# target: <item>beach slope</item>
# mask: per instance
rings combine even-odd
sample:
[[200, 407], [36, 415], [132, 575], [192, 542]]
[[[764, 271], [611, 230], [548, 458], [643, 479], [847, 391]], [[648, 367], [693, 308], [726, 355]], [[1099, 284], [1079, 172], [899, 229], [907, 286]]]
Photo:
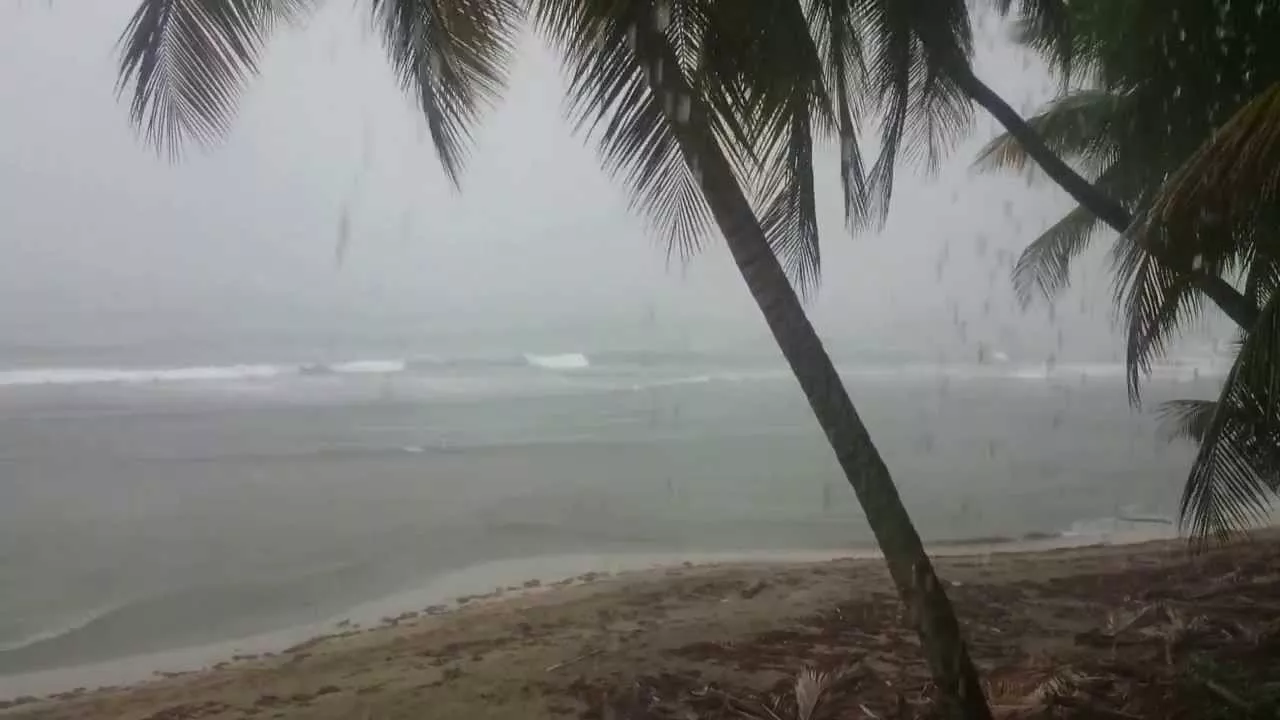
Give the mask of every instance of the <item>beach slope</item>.
[[[828, 692], [829, 708], [840, 717], [909, 717], [928, 708], [930, 692], [916, 637], [906, 629], [883, 564], [871, 559], [810, 563], [762, 563], [682, 566], [605, 576], [592, 574], [550, 585], [531, 580], [516, 590], [455, 602], [453, 607], [403, 616], [373, 630], [345, 630], [269, 656], [243, 658], [198, 672], [166, 676], [129, 687], [78, 691], [12, 703], [0, 716], [28, 720], [107, 718], [162, 720], [254, 718], [498, 719], [587, 718], [729, 718], [788, 694], [796, 673], [806, 666], [849, 671]], [[1270, 531], [1240, 544], [1192, 557], [1178, 541], [940, 558], [939, 565], [1000, 714], [1022, 713], [1048, 701], [1089, 713], [1105, 706], [1116, 717], [1204, 717], [1203, 711], [1244, 701], [1231, 690], [1232, 683], [1270, 683], [1280, 679], [1261, 657], [1280, 657], [1280, 540]]]

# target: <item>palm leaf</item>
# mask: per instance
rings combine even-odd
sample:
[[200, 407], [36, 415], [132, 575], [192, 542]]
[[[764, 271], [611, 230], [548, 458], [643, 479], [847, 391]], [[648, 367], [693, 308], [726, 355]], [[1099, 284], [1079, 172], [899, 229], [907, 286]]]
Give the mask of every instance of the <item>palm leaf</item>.
[[1015, 0], [996, 0], [995, 8], [1001, 16], [1015, 15], [1016, 38], [1019, 42], [1032, 48], [1041, 54], [1053, 68], [1058, 70], [1065, 83], [1071, 76], [1075, 56], [1071, 17], [1066, 0], [1017, 0], [1015, 9]]
[[1071, 263], [1086, 247], [1102, 222], [1085, 206], [1078, 206], [1038, 237], [1023, 250], [1015, 264], [1012, 274], [1013, 283], [1020, 302], [1025, 307], [1031, 303], [1037, 290], [1046, 300], [1052, 300], [1069, 282]]
[[1153, 360], [1163, 355], [1184, 324], [1192, 321], [1202, 314], [1204, 295], [1196, 289], [1192, 276], [1175, 270], [1141, 247], [1129, 236], [1121, 236], [1113, 249], [1113, 265], [1115, 272], [1115, 297], [1125, 324], [1127, 385], [1130, 401], [1136, 406], [1140, 404], [1140, 381], [1150, 373]]
[[[1065, 159], [1077, 161], [1088, 175], [1098, 176], [1113, 160], [1117, 144], [1115, 135], [1120, 115], [1124, 108], [1124, 97], [1103, 90], [1076, 90], [1068, 93], [1048, 103], [1036, 115], [1026, 120], [1052, 151]], [[986, 172], [1001, 170], [1025, 171], [1037, 166], [1021, 144], [1007, 132], [989, 141], [980, 151], [973, 164], [976, 169]]]
[[1202, 444], [1208, 436], [1219, 402], [1212, 400], [1186, 399], [1163, 402], [1158, 412], [1162, 429], [1170, 439], [1183, 438]]
[[868, 214], [876, 226], [883, 226], [887, 219], [897, 166], [911, 104], [911, 75], [918, 51], [911, 29], [910, 19], [897, 13], [879, 12], [870, 16], [871, 32], [878, 40], [867, 62], [867, 92], [878, 99], [876, 110], [881, 116], [880, 151], [867, 176]]
[[542, 33], [562, 52], [569, 80], [568, 112], [575, 117], [578, 129], [597, 139], [604, 167], [631, 187], [632, 206], [645, 214], [653, 228], [665, 241], [669, 250], [687, 256], [701, 247], [710, 228], [711, 214], [702, 193], [697, 163], [688, 163], [664, 111], [667, 104], [676, 118], [692, 113], [695, 97], [658, 96], [650, 90], [650, 79], [661, 85], [663, 73], [684, 73], [678, 63], [642, 63], [638, 46], [655, 35], [653, 25], [661, 36], [697, 34], [695, 30], [671, 27], [677, 21], [692, 23], [704, 16], [693, 3], [676, 14], [665, 0], [661, 9], [646, 0], [536, 0], [532, 4], [534, 22]]
[[856, 8], [852, 0], [809, 0], [807, 10], [814, 40], [827, 73], [827, 83], [834, 106], [840, 154], [840, 173], [846, 222], [851, 230], [857, 231], [873, 224], [869, 199], [865, 166], [857, 135], [858, 123], [863, 114], [858, 102], [867, 81], [867, 69], [864, 61]]
[[1225, 380], [1209, 421], [1205, 424], [1203, 407], [1185, 415], [1188, 426], [1199, 433], [1201, 445], [1186, 483], [1180, 505], [1180, 518], [1193, 537], [1201, 539], [1213, 536], [1223, 540], [1232, 532], [1264, 520], [1277, 488], [1280, 469], [1280, 373], [1274, 372], [1280, 357], [1280, 299], [1273, 297], [1261, 311], [1257, 324], [1244, 335], [1237, 357]]
[[782, 113], [767, 123], [763, 136], [777, 138], [768, 152], [769, 159], [760, 191], [767, 203], [759, 214], [761, 223], [772, 248], [803, 297], [816, 290], [820, 276], [821, 260], [814, 186], [812, 122], [810, 112], [811, 99], [801, 94], [794, 100], [788, 112]]
[[176, 158], [185, 139], [208, 145], [221, 138], [226, 132], [247, 79], [257, 72], [258, 57], [268, 36], [281, 23], [295, 19], [312, 6], [311, 0], [143, 0], [121, 35], [118, 92], [132, 88], [130, 113], [133, 123], [142, 129], [149, 144]]
[[906, 125], [907, 160], [920, 164], [928, 173], [935, 171], [949, 150], [968, 135], [973, 119], [973, 102], [964, 88], [953, 79], [954, 63], [971, 61], [973, 50], [969, 10], [964, 2], [929, 3], [927, 13], [913, 4], [892, 0], [882, 0], [893, 8], [892, 13], [909, 13], [918, 50], [912, 66], [910, 111]]
[[458, 184], [470, 137], [470, 129], [481, 113], [497, 99], [505, 85], [507, 69], [514, 50], [514, 43], [523, 15], [522, 5], [516, 0], [372, 0], [372, 10], [394, 69], [404, 89], [414, 97], [424, 114], [430, 135], [444, 169], [454, 183]]
[[1146, 221], [1137, 228], [1139, 242], [1152, 242], [1162, 234], [1168, 234], [1170, 243], [1195, 248], [1202, 252], [1213, 252], [1215, 248], [1203, 246], [1205, 237], [1223, 238], [1228, 244], [1228, 250], [1238, 249], [1232, 230], [1270, 218], [1279, 196], [1280, 182], [1280, 83], [1276, 83], [1243, 106], [1184, 162], [1162, 187], [1154, 199]]
[[797, 0], [755, 6], [760, 14], [753, 22], [769, 31], [760, 34], [750, 56], [758, 63], [766, 60], [770, 65], [747, 68], [749, 112], [754, 118], [751, 135], [764, 163], [755, 190], [760, 221], [773, 250], [803, 297], [816, 290], [820, 276], [821, 261], [814, 184], [814, 130], [830, 132], [837, 124], [832, 115], [832, 106], [825, 82], [824, 62], [810, 32], [810, 23]]
[[1245, 284], [1245, 296], [1254, 306], [1264, 306], [1280, 286], [1280, 259], [1269, 253], [1257, 252], [1256, 244], [1253, 253], [1248, 262], [1248, 271]]
[[860, 13], [860, 26], [873, 42], [864, 45], [867, 78], [865, 92], [876, 101], [876, 109], [882, 118], [879, 154], [868, 176], [868, 215], [879, 225], [887, 216], [897, 165], [902, 159], [934, 170], [947, 148], [964, 135], [972, 122], [972, 101], [954, 81], [948, 69], [953, 62], [967, 62], [973, 48], [967, 10], [963, 3], [941, 3], [922, 13], [913, 3], [890, 0], [874, 0], [864, 3]]

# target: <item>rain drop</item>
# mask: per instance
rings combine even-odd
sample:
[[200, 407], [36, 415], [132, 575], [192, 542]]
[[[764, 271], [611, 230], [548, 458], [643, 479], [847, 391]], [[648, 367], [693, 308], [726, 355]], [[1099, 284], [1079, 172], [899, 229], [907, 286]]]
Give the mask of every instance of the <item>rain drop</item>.
[[676, 119], [679, 124], [684, 124], [689, 121], [691, 113], [691, 99], [687, 94], [682, 93], [677, 97], [676, 112]]
[[671, 9], [669, 0], [659, 0], [654, 7], [654, 23], [655, 29], [659, 32], [666, 32], [671, 23]]

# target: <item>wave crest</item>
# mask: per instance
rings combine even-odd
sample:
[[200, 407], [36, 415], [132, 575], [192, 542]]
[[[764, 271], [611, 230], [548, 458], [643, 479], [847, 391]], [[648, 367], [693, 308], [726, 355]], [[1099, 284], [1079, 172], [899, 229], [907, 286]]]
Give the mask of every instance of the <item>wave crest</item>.
[[571, 353], [544, 355], [525, 353], [524, 357], [527, 363], [531, 366], [546, 369], [560, 370], [573, 369], [582, 369], [590, 366], [589, 358], [585, 354], [579, 353]]

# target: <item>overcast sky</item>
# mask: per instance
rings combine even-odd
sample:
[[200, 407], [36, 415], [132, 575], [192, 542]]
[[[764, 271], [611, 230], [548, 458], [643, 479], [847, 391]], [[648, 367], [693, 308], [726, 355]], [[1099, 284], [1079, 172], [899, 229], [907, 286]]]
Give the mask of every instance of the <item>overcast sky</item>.
[[[599, 169], [593, 149], [563, 119], [559, 67], [532, 37], [526, 42], [505, 101], [483, 124], [461, 194], [450, 188], [408, 100], [398, 90], [362, 8], [330, 1], [305, 25], [276, 37], [227, 140], [213, 151], [191, 153], [178, 165], [159, 158], [138, 140], [114, 91], [117, 38], [136, 0], [12, 0], [0, 6], [0, 323], [9, 343], [130, 333], [146, 327], [161, 337], [179, 326], [188, 334], [229, 332], [246, 327], [419, 323], [496, 328], [534, 324], [592, 327], [639, 322], [654, 307], [658, 322], [706, 333], [763, 334], [763, 325], [724, 249], [715, 244], [688, 265], [673, 264], [627, 207], [625, 192]], [[1060, 326], [1077, 355], [1111, 356], [1116, 345], [1105, 272], [1083, 272], [1051, 325], [1044, 305], [1025, 313], [1016, 310], [1006, 268], [995, 262], [998, 249], [1017, 251], [1070, 204], [1060, 191], [1043, 183], [1029, 189], [1021, 178], [977, 176], [967, 168], [974, 152], [996, 129], [979, 113], [973, 140], [956, 150], [936, 180], [903, 171], [885, 231], [853, 239], [842, 227], [835, 148], [825, 148], [818, 185], [824, 243], [824, 285], [811, 309], [824, 333], [840, 342], [925, 344], [963, 355], [979, 341], [1051, 351]], [[1050, 96], [1053, 88], [1043, 68], [1001, 40], [993, 26], [979, 39], [979, 71], [986, 80], [1025, 112]], [[349, 216], [350, 242], [344, 266], [335, 267], [334, 254], [343, 215]]]

